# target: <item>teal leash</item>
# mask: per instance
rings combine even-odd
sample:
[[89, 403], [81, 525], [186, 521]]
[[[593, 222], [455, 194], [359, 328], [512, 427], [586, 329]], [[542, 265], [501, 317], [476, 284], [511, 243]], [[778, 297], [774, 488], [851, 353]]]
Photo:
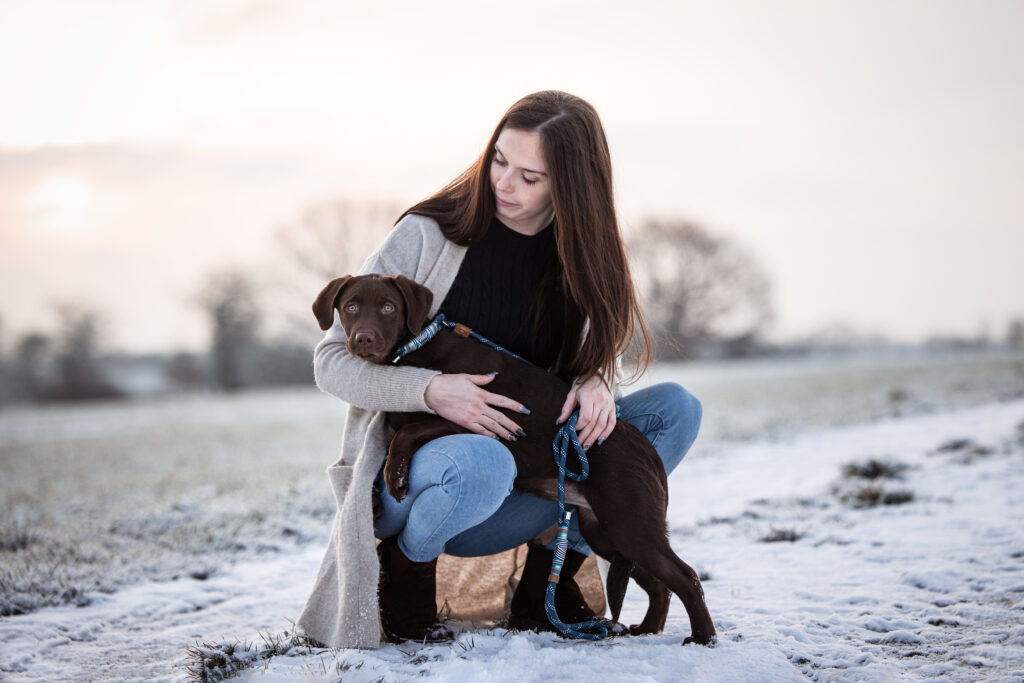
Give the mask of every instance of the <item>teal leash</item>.
[[[574, 508], [565, 506], [564, 494], [565, 476], [577, 482], [585, 481], [589, 475], [589, 463], [581, 445], [575, 428], [579, 417], [578, 408], [557, 432], [553, 445], [554, 460], [558, 468], [558, 535], [545, 600], [545, 610], [550, 623], [567, 638], [595, 640], [608, 637], [607, 627], [599, 621], [589, 621], [566, 625], [558, 617], [554, 602], [555, 592], [567, 551], [567, 534]], [[439, 315], [412, 340], [398, 349], [392, 363], [397, 363], [400, 359], [418, 349], [435, 337], [443, 328], [451, 329], [462, 336], [471, 337], [494, 349], [528, 363], [525, 359], [478, 334], [467, 327], [448, 321], [443, 314]], [[566, 463], [570, 443], [581, 462], [581, 470], [578, 474], [568, 470]], [[616, 403], [616, 418], [620, 408]]]
[[[545, 609], [549, 622], [565, 636], [574, 639], [598, 640], [608, 636], [607, 627], [599, 621], [588, 621], [565, 625], [558, 617], [554, 602], [555, 592], [567, 551], [567, 534], [573, 511], [571, 506], [567, 508], [564, 498], [565, 494], [564, 488], [566, 476], [579, 483], [589, 477], [589, 462], [579, 441], [575, 427], [579, 417], [579, 410], [576, 410], [557, 432], [553, 445], [554, 460], [558, 468], [558, 532], [552, 565], [545, 598]], [[580, 461], [581, 471], [577, 474], [568, 469], [566, 462], [570, 443], [572, 445]]]

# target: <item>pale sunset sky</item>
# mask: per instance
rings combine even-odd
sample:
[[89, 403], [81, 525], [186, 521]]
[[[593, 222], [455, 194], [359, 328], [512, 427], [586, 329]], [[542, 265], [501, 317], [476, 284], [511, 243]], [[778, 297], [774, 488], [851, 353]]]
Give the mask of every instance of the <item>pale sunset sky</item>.
[[910, 343], [934, 334], [1002, 334], [1010, 319], [1024, 314], [1024, 2], [922, 0], [635, 2], [529, 0], [495, 4], [477, 0], [424, 2], [100, 0], [0, 0], [0, 343], [8, 347], [24, 331], [53, 329], [55, 301], [92, 307], [105, 314], [108, 346], [129, 352], [204, 348], [208, 330], [192, 296], [206, 274], [229, 266], [269, 274], [280, 258], [272, 234], [311, 205], [338, 198], [385, 200], [406, 206], [444, 185], [478, 155], [504, 110], [526, 93], [553, 87], [590, 100], [602, 117], [612, 150], [619, 212], [626, 229], [649, 216], [689, 218], [748, 249], [772, 278], [776, 316], [770, 338], [791, 340], [841, 322]]

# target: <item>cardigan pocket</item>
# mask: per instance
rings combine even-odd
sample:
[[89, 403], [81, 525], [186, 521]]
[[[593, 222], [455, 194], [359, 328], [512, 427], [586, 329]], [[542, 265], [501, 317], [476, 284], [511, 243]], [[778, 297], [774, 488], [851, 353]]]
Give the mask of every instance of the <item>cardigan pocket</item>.
[[338, 463], [329, 467], [327, 473], [336, 502], [338, 509], [342, 507], [344, 501], [353, 476], [354, 466], [350, 465], [346, 465]]

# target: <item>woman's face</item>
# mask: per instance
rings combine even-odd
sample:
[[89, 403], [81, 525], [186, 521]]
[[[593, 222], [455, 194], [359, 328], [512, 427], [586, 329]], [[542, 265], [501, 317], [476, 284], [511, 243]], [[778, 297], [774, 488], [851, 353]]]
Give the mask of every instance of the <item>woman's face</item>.
[[510, 228], [523, 234], [534, 235], [541, 231], [552, 220], [553, 210], [550, 195], [550, 181], [542, 153], [540, 136], [536, 133], [504, 128], [497, 139], [490, 171], [491, 186], [496, 200], [498, 218]]

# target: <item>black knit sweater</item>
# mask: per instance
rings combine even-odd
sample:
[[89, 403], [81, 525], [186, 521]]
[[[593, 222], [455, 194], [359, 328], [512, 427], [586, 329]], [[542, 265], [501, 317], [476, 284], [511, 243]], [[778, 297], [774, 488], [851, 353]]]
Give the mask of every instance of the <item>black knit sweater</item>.
[[558, 266], [553, 223], [536, 235], [527, 236], [510, 229], [495, 218], [482, 238], [469, 246], [456, 277], [440, 308], [447, 319], [466, 325], [482, 335], [541, 367], [550, 368], [558, 357], [561, 340], [563, 305], [557, 278]]

